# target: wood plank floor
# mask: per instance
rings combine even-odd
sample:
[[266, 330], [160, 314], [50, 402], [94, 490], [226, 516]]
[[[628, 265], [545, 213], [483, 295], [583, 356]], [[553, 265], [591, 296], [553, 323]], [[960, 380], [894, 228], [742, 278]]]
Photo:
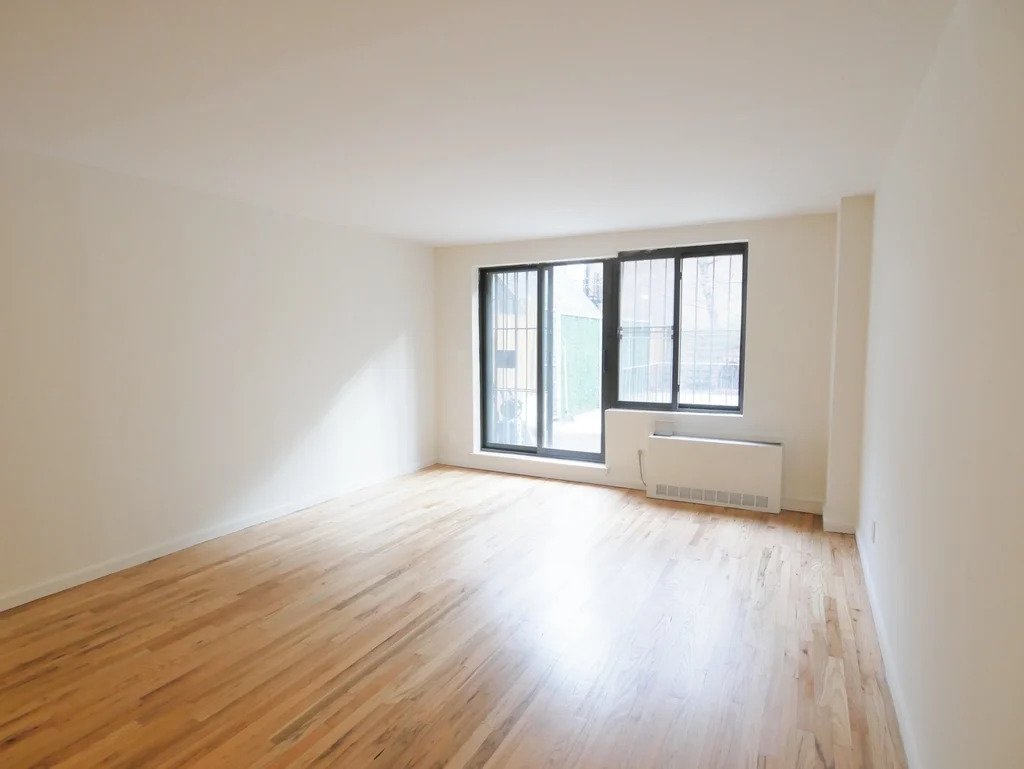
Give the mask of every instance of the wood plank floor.
[[852, 536], [823, 534], [818, 517], [791, 513], [773, 516], [650, 501], [637, 492], [439, 467], [189, 549], [0, 615], [0, 767], [612, 767], [796, 769], [905, 766]]

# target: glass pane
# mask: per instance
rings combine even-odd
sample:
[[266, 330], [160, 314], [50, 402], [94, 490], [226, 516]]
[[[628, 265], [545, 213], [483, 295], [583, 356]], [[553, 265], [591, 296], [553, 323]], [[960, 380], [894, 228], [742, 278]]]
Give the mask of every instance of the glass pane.
[[660, 259], [625, 261], [621, 263], [620, 285], [619, 401], [657, 403], [670, 403], [672, 382], [672, 332], [674, 301], [674, 259]]
[[739, 405], [739, 379], [742, 312], [743, 254], [704, 256], [683, 259], [680, 292], [680, 357], [679, 380], [681, 405], [711, 405], [735, 407]]
[[486, 394], [487, 422], [486, 444], [532, 447], [537, 446], [537, 270], [523, 270], [513, 272], [489, 273], [487, 287], [489, 299], [486, 318], [488, 341], [485, 359], [488, 386]]
[[553, 266], [544, 285], [546, 318], [544, 372], [545, 448], [593, 453], [600, 453], [603, 420], [601, 406], [602, 380], [602, 342], [604, 265], [599, 262]]

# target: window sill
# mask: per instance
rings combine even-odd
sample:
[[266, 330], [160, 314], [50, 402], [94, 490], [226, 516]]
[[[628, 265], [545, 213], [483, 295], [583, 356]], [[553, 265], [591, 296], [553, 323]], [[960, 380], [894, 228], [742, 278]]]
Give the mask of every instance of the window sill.
[[563, 466], [601, 470], [607, 470], [607, 465], [600, 461], [589, 461], [573, 459], [563, 459], [522, 454], [513, 452], [481, 449], [473, 452], [473, 456], [492, 459], [508, 460], [538, 465]]
[[667, 417], [678, 415], [712, 417], [742, 418], [745, 413], [734, 411], [721, 411], [697, 409], [667, 409], [663, 410], [655, 409], [638, 409], [630, 408], [615, 407], [606, 409], [606, 412], [637, 414], [644, 414], [663, 417]]

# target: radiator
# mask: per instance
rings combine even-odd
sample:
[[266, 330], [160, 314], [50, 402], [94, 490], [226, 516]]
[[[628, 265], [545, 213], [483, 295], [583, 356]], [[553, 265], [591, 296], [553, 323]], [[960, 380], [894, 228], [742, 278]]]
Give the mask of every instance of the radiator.
[[644, 461], [647, 496], [655, 498], [778, 513], [781, 508], [781, 493], [783, 448], [782, 444], [674, 436], [651, 435]]

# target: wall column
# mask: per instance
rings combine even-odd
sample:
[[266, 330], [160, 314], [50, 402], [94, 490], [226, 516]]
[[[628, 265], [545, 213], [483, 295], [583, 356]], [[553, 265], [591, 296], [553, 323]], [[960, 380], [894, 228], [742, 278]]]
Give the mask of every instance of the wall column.
[[867, 330], [874, 215], [874, 195], [861, 195], [841, 199], [838, 217], [833, 320], [827, 479], [824, 524], [825, 530], [849, 533], [856, 532], [860, 503], [860, 479]]

